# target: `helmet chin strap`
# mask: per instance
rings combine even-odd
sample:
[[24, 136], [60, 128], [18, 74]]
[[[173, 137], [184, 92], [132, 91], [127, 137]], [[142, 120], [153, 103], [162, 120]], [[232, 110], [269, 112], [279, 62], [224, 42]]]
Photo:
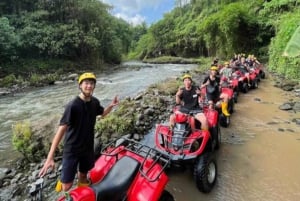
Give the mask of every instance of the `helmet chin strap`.
[[81, 95], [82, 93], [83, 97], [85, 100], [89, 100], [92, 96], [92, 94], [88, 95], [86, 92], [85, 94], [81, 88], [80, 87]]

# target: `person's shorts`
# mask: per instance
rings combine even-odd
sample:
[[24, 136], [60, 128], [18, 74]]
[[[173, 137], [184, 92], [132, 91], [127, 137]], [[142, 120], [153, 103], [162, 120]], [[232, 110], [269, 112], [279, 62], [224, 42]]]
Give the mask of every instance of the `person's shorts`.
[[80, 156], [73, 154], [67, 154], [63, 155], [62, 166], [61, 177], [61, 181], [64, 183], [68, 183], [73, 182], [74, 179], [77, 172], [78, 171], [85, 174], [91, 169], [94, 167], [94, 153], [92, 152], [90, 153], [81, 154]]
[[207, 96], [207, 100], [209, 101], [213, 101], [214, 103], [218, 101], [219, 99], [220, 94], [218, 93], [212, 93], [214, 94], [207, 93], [206, 96]]

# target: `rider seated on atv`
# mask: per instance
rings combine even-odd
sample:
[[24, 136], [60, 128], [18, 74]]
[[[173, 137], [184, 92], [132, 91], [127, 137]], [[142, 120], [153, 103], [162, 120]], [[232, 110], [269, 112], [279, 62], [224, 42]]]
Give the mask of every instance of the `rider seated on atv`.
[[229, 64], [229, 62], [224, 62], [224, 66], [220, 71], [220, 75], [223, 77], [227, 78], [228, 80], [231, 79], [232, 74], [232, 70]]
[[[201, 95], [201, 91], [200, 91], [199, 87], [193, 85], [192, 83], [193, 83], [191, 75], [187, 74], [185, 74], [182, 79], [184, 84], [184, 87], [178, 89], [177, 93], [176, 94], [176, 103], [177, 105], [181, 105], [182, 109], [189, 110], [198, 110], [200, 111], [201, 109], [198, 102]], [[208, 130], [208, 122], [206, 117], [203, 112], [200, 112], [195, 115], [195, 119], [199, 121], [201, 124], [201, 129], [204, 130]], [[170, 127], [173, 128], [175, 123], [175, 114], [171, 114], [170, 119]]]
[[[205, 78], [201, 86], [201, 88], [206, 87], [206, 94], [210, 108], [212, 108], [214, 103], [216, 103], [217, 107], [220, 103], [221, 105], [222, 113], [226, 116], [230, 116], [230, 114], [228, 111], [228, 106], [229, 96], [225, 93], [221, 93], [220, 90], [220, 77], [217, 76], [218, 71], [218, 67], [214, 66], [213, 65], [210, 69], [210, 74], [206, 77]], [[221, 103], [218, 101], [222, 100], [222, 102]]]
[[244, 74], [247, 78], [249, 88], [251, 86], [250, 79], [250, 70], [249, 65], [246, 61], [245, 57], [242, 57], [241, 60], [240, 67], [246, 69], [244, 70], [248, 73], [244, 73]]

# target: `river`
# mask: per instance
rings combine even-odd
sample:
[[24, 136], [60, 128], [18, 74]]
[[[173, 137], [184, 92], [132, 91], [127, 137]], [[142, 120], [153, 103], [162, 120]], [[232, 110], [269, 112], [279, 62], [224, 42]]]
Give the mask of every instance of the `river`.
[[[227, 128], [221, 128], [222, 138], [222, 144], [216, 154], [218, 166], [218, 176], [216, 185], [209, 194], [204, 194], [198, 191], [193, 180], [192, 173], [188, 171], [184, 172], [171, 172], [167, 189], [173, 194], [177, 201], [250, 201], [254, 200], [273, 201], [300, 201], [300, 126], [292, 122], [292, 118], [300, 118], [300, 114], [279, 110], [278, 107], [293, 96], [288, 93], [272, 86], [272, 79], [270, 78], [261, 81], [258, 89], [252, 90], [245, 94], [240, 94], [238, 102], [235, 106], [235, 112], [231, 118], [231, 125]], [[65, 104], [79, 92], [75, 83], [60, 85], [36, 89], [22, 94], [18, 94], [12, 97], [1, 97], [0, 102], [0, 162], [4, 165], [6, 161], [17, 156], [16, 152], [12, 151], [11, 144], [11, 124], [17, 121], [27, 119], [33, 121], [40, 118], [62, 112]], [[195, 65], [145, 65], [140, 68], [132, 68], [124, 66], [120, 71], [97, 74], [98, 80], [95, 95], [106, 105], [116, 93], [122, 98], [128, 96], [133, 96], [154, 83], [162, 81], [167, 77], [178, 76], [181, 71], [192, 69]], [[154, 134], [150, 132], [148, 137]]]
[[[11, 96], [0, 97], [0, 164], [4, 165], [11, 159], [17, 158], [18, 152], [14, 151], [11, 144], [12, 126], [15, 122], [20, 121], [27, 120], [31, 122], [62, 113], [66, 103], [79, 93], [78, 87], [76, 82], [72, 83], [66, 83], [62, 85], [48, 86], [49, 87], [38, 88]], [[164, 65], [152, 64], [144, 64], [140, 62], [130, 61], [132, 62], [126, 62], [116, 70], [110, 72], [109, 70], [104, 73], [96, 73], [97, 79], [97, 85], [93, 95], [99, 98], [104, 106], [110, 102], [112, 98], [116, 95], [121, 99], [127, 96], [131, 96], [132, 97], [152, 84], [160, 82], [169, 77], [179, 76], [180, 72], [190, 70], [196, 67], [197, 65], [163, 64]]]

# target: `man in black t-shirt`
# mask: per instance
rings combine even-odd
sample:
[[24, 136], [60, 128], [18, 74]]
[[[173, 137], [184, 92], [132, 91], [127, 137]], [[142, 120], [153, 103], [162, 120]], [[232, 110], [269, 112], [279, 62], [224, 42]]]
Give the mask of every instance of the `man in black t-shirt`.
[[[182, 108], [189, 111], [190, 110], [200, 110], [199, 103], [199, 97], [201, 94], [201, 92], [197, 86], [192, 85], [192, 78], [189, 74], [185, 74], [182, 79], [184, 84], [184, 87], [178, 89], [177, 93], [176, 94], [176, 103], [177, 105], [181, 105]], [[201, 122], [201, 129], [204, 130], [208, 130], [208, 124], [207, 119], [203, 112], [199, 112], [199, 113], [195, 115], [195, 119], [196, 119]], [[173, 127], [175, 123], [175, 116], [173, 113], [170, 117], [170, 127]]]
[[221, 104], [222, 113], [226, 116], [230, 116], [230, 114], [228, 110], [228, 106], [229, 98], [228, 94], [224, 93], [221, 93], [220, 88], [220, 78], [221, 77], [217, 76], [218, 72], [218, 67], [214, 66], [213, 65], [210, 69], [210, 74], [206, 77], [205, 77], [201, 87], [202, 88], [206, 87], [206, 95], [209, 105], [209, 106], [211, 109], [214, 103], [217, 105]]
[[99, 100], [92, 95], [96, 84], [96, 76], [92, 73], [85, 73], [80, 76], [78, 81], [80, 92], [80, 94], [67, 104], [66, 108], [60, 121], [58, 129], [52, 142], [51, 147], [44, 165], [40, 171], [38, 176], [43, 177], [46, 173], [48, 169], [53, 169], [55, 165], [54, 158], [55, 151], [61, 140], [64, 136], [64, 144], [62, 166], [61, 177], [56, 186], [56, 191], [60, 192], [62, 189], [65, 193], [71, 188], [77, 171], [78, 171], [78, 185], [80, 186], [88, 185], [87, 172], [94, 167], [94, 128], [97, 115], [106, 116], [118, 102], [118, 98], [116, 96], [108, 107], [104, 109]]

